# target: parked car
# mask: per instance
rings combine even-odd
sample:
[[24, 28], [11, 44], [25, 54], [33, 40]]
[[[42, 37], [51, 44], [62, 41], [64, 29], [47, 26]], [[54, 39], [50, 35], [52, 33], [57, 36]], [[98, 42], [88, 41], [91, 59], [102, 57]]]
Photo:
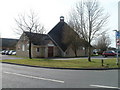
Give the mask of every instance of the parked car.
[[14, 51], [13, 50], [12, 55], [16, 55], [16, 51]]
[[5, 53], [5, 55], [8, 55], [9, 54], [9, 50], [6, 50]]
[[117, 54], [116, 55], [115, 51], [105, 51], [102, 53], [103, 57], [112, 56], [116, 56]]
[[13, 52], [16, 52], [14, 50], [10, 50], [8, 53], [8, 55], [12, 55]]
[[2, 50], [1, 54], [4, 55], [5, 55], [6, 50]]

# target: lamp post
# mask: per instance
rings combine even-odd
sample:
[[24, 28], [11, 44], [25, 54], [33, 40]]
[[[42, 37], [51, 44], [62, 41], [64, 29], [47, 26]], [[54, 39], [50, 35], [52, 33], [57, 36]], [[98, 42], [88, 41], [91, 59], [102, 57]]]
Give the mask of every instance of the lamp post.
[[112, 30], [116, 32], [115, 35], [116, 39], [116, 43], [117, 53], [116, 64], [119, 65], [119, 53], [118, 52], [120, 48], [120, 31], [116, 30]]

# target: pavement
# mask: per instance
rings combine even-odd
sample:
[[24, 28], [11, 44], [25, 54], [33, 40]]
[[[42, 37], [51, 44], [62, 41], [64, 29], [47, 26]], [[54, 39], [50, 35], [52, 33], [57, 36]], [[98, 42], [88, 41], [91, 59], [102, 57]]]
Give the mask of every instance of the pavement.
[[[12, 56], [10, 55], [0, 55], [1, 59], [0, 57], [1, 60], [10, 59], [22, 59], [24, 58]], [[57, 60], [69, 60], [80, 59], [84, 59], [89, 57], [79, 57], [71, 58], [73, 57], [69, 58], [50, 58], [48, 59]], [[116, 57], [109, 57], [105, 58], [102, 56], [93, 56], [90, 58], [95, 59], [103, 59], [114, 58]]]
[[[0, 57], [1, 60], [10, 59], [24, 59], [20, 57], [17, 57], [9, 55], [2, 55], [0, 56], [1, 58]], [[48, 59], [57, 60], [69, 60], [80, 59], [84, 59], [89, 57], [76, 57], [74, 58], [50, 58]], [[114, 58], [116, 57], [109, 57], [105, 58], [102, 56], [93, 56], [90, 58], [95, 59], [103, 59]]]
[[2, 88], [98, 88], [98, 89], [100, 88], [112, 90], [120, 89], [118, 85], [118, 70], [100, 70], [102, 71], [94, 70], [66, 70], [56, 69], [38, 68], [30, 67], [14, 65], [10, 64], [6, 64], [2, 63]]
[[18, 57], [17, 57], [9, 55], [0, 55], [1, 59], [0, 57], [0, 60], [11, 59], [22, 59], [24, 58]]
[[[74, 58], [50, 58], [53, 60], [68, 60], [81, 59], [87, 59], [89, 57], [76, 57]], [[102, 56], [92, 56], [91, 59], [105, 59], [112, 58], [116, 58], [114, 57], [109, 57], [105, 58]]]

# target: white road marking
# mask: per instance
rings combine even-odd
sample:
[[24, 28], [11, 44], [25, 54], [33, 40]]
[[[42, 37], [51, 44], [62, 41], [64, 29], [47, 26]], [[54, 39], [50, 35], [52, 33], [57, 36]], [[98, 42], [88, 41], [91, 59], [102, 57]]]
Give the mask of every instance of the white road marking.
[[105, 88], [109, 88], [120, 89], [120, 88], [116, 87], [109, 86], [97, 85], [91, 85], [89, 86], [98, 87]]
[[24, 77], [36, 79], [43, 80], [51, 81], [55, 82], [64, 83], [64, 81], [58, 80], [53, 79], [43, 78], [32, 76], [30, 76], [22, 74], [9, 72], [3, 72], [3, 73], [16, 75]]

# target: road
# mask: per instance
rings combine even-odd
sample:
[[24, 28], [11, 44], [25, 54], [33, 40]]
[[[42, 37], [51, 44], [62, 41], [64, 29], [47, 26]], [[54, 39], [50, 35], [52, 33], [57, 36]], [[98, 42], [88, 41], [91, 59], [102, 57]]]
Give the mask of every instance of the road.
[[7, 64], [2, 64], [2, 87], [5, 88], [118, 88], [118, 70], [98, 70], [100, 71], [94, 70], [66, 70], [54, 69], [38, 68], [22, 66]]

